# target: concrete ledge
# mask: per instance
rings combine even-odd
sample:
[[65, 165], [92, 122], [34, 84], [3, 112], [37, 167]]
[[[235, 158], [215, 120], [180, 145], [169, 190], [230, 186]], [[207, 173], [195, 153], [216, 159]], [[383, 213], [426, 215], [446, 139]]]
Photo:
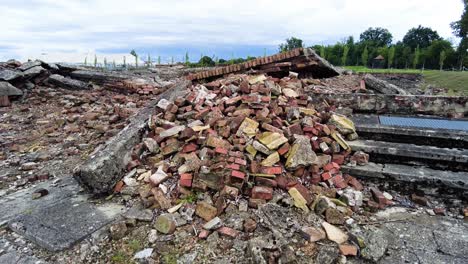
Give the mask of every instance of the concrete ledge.
[[424, 167], [393, 164], [382, 164], [370, 163], [364, 166], [357, 166], [353, 167], [344, 165], [342, 168], [343, 173], [347, 173], [353, 176], [361, 178], [373, 178], [388, 181], [398, 181], [410, 183], [413, 183], [435, 187], [443, 187], [467, 191], [468, 189], [468, 172], [456, 172], [437, 170]]
[[149, 117], [152, 113], [157, 103], [162, 99], [173, 100], [182, 93], [183, 93], [191, 82], [186, 80], [182, 80], [161, 94], [146, 107], [141, 110], [131, 121], [126, 127], [104, 145], [93, 152], [90, 157], [84, 164], [77, 167], [74, 171], [74, 176], [81, 185], [93, 193], [98, 194], [102, 194], [107, 193], [112, 190], [116, 182], [120, 180], [128, 162], [129, 162], [132, 148], [141, 141]]
[[309, 93], [314, 103], [319, 104], [325, 101], [332, 105], [351, 108], [355, 112], [377, 113], [382, 114], [391, 113], [409, 115], [421, 114], [459, 118], [468, 117], [468, 97], [429, 96], [413, 95], [399, 95], [377, 94], [364, 94], [356, 93], [352, 94], [318, 93]]
[[468, 150], [453, 149], [447, 148], [441, 148], [430, 146], [420, 146], [412, 144], [399, 143], [367, 140], [357, 140], [355, 141], [349, 141], [348, 143], [354, 151], [360, 150], [370, 154], [373, 158], [373, 154], [386, 155], [391, 160], [394, 156], [403, 158], [409, 161], [413, 159], [418, 160], [424, 160], [428, 162], [455, 162], [457, 163], [468, 164]]

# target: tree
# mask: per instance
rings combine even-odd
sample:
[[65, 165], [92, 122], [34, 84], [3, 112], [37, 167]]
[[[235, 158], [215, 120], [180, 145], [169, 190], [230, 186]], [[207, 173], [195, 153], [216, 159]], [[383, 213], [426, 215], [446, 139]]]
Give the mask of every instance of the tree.
[[130, 54], [135, 57], [135, 66], [138, 67], [138, 55], [135, 50], [131, 50]]
[[123, 65], [126, 69], [127, 66], [126, 61], [126, 56], [123, 56]]
[[366, 45], [365, 47], [361, 57], [361, 61], [364, 67], [365, 65], [365, 68], [368, 64], [368, 56], [369, 58], [368, 49]]
[[96, 69], [97, 65], [97, 57], [95, 53], [94, 62], [94, 66]]
[[147, 66], [150, 67], [152, 65], [151, 58], [150, 54], [148, 52], [147, 59]]
[[442, 50], [439, 57], [439, 61], [440, 71], [442, 71], [445, 59], [446, 59], [446, 54], [445, 50]]
[[185, 64], [188, 65], [189, 63], [189, 56], [188, 52], [186, 52], [185, 57]]
[[302, 48], [303, 46], [303, 41], [300, 39], [294, 37], [290, 37], [292, 38], [286, 39], [286, 43], [280, 44], [279, 47], [279, 51], [282, 52], [288, 51], [291, 50], [298, 48]]
[[84, 61], [84, 65], [87, 66], [87, 56], [86, 56]]
[[325, 47], [323, 46], [321, 46], [320, 49], [320, 57], [323, 57], [321, 58], [326, 59]]
[[417, 28], [413, 28], [409, 30], [406, 34], [403, 39], [403, 44], [410, 47], [412, 49], [414, 49], [419, 45], [421, 49], [423, 49], [429, 47], [433, 41], [442, 39], [441, 38], [437, 32], [428, 27], [422, 27], [420, 24]]
[[341, 60], [341, 65], [344, 66], [346, 65], [348, 55], [349, 51], [349, 46], [347, 45], [344, 46], [343, 54]]
[[457, 37], [461, 38], [457, 51], [458, 55], [458, 59], [460, 67], [460, 71], [463, 68], [465, 56], [466, 56], [466, 52], [468, 48], [468, 0], [463, 0], [464, 6], [464, 10], [460, 19], [460, 20], [451, 23], [451, 26], [454, 31], [453, 32]]
[[104, 68], [107, 68], [107, 60], [105, 56], [104, 59]]
[[388, 54], [388, 68], [391, 68], [393, 64], [393, 62], [395, 55], [395, 46], [393, 46], [389, 49]]
[[418, 65], [419, 63], [420, 52], [419, 45], [418, 45], [415, 50], [413, 60], [413, 67], [415, 70]]
[[112, 63], [114, 70], [116, 68], [116, 64], [115, 60], [113, 60], [113, 65]]
[[208, 56], [204, 56], [199, 60], [198, 64], [200, 64], [202, 66], [215, 66], [215, 62]]
[[158, 56], [158, 65], [162, 64], [161, 63], [161, 56]]
[[387, 46], [391, 44], [392, 42], [393, 35], [386, 29], [378, 27], [374, 28], [370, 27], [369, 29], [360, 34], [360, 42], [364, 42], [368, 45], [375, 47]]

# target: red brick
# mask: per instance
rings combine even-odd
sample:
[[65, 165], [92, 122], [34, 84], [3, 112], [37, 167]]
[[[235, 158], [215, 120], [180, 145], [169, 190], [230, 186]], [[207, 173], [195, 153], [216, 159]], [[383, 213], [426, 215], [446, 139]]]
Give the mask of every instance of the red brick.
[[282, 167], [262, 167], [261, 171], [265, 174], [269, 174], [278, 175], [282, 173]]
[[337, 165], [342, 165], [344, 163], [344, 159], [345, 159], [344, 155], [340, 154], [333, 154], [332, 162], [333, 160], [333, 162], [339, 164]]
[[334, 169], [334, 167], [332, 163], [329, 163], [324, 166], [323, 167], [324, 170], [327, 171], [332, 171], [330, 170]]
[[191, 143], [189, 144], [184, 146], [182, 150], [182, 153], [189, 153], [194, 151], [198, 149], [198, 145], [194, 144], [195, 143]]
[[231, 175], [231, 176], [236, 178], [245, 179], [245, 173], [241, 172], [242, 171], [232, 170]]
[[279, 188], [283, 189], [284, 190], [288, 189], [287, 188], [287, 185], [288, 181], [286, 177], [282, 176], [277, 176], [275, 179], [275, 180], [277, 183]]
[[331, 178], [332, 177], [330, 173], [328, 172], [324, 172], [326, 173], [322, 173], [321, 177], [322, 175], [322, 180], [325, 181]]
[[186, 187], [191, 187], [192, 185], [192, 181], [193, 175], [188, 173], [184, 173], [180, 175], [179, 185]]
[[334, 186], [339, 189], [342, 189], [347, 187], [347, 185], [345, 181], [341, 175], [337, 175], [332, 178], [332, 179]]
[[216, 147], [215, 149], [215, 153], [224, 154], [225, 156], [228, 152], [228, 150], [224, 148], [220, 147]]
[[345, 256], [356, 256], [358, 252], [358, 250], [356, 246], [355, 245], [347, 244], [341, 244], [343, 245], [339, 245], [339, 249], [341, 254]]
[[239, 170], [240, 169], [240, 165], [236, 164], [228, 164], [227, 167], [229, 169], [235, 170]]
[[222, 227], [218, 229], [217, 228], [217, 232], [221, 234], [222, 235], [228, 236], [232, 238], [234, 238], [238, 236], [240, 232], [232, 228], [226, 227]]
[[278, 150], [278, 152], [281, 156], [282, 155], [286, 154], [289, 150], [290, 146], [289, 143], [287, 143], [283, 144]]
[[270, 187], [275, 188], [277, 187], [277, 182], [274, 180], [267, 178], [261, 177], [257, 177], [256, 176], [255, 181], [258, 185]]
[[380, 209], [381, 208], [385, 207], [387, 203], [387, 199], [385, 197], [382, 192], [381, 192], [376, 188], [370, 188], [372, 195], [374, 199], [379, 205]]
[[255, 186], [252, 190], [251, 198], [256, 199], [271, 200], [273, 197], [273, 189], [269, 187], [260, 186]]
[[236, 163], [240, 165], [246, 166], [247, 165], [247, 161], [245, 160], [240, 158], [236, 158], [235, 160], [235, 164]]
[[209, 236], [210, 232], [211, 231], [206, 230], [202, 229], [204, 230], [201, 230], [198, 236], [198, 238], [203, 239], [205, 239]]

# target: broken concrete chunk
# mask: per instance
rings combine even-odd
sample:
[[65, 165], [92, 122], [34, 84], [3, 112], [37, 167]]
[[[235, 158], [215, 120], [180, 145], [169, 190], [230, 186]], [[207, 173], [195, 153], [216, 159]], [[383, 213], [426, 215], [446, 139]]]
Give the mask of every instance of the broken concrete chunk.
[[366, 74], [364, 77], [365, 84], [366, 88], [374, 90], [383, 94], [396, 94], [405, 95], [410, 94], [401, 88], [384, 80], [376, 78], [376, 77], [370, 74]]
[[243, 136], [245, 136], [249, 138], [254, 137], [258, 129], [259, 125], [259, 123], [251, 119], [246, 117], [242, 123], [241, 124], [238, 130], [236, 135], [240, 137]]
[[285, 96], [295, 98], [299, 96], [298, 93], [297, 93], [293, 90], [289, 88], [286, 88], [282, 89], [282, 92]]
[[7, 81], [12, 81], [16, 79], [20, 78], [24, 75], [22, 73], [18, 71], [14, 71], [9, 69], [0, 69], [0, 80]]
[[336, 126], [337, 129], [341, 134], [346, 135], [351, 134], [356, 132], [354, 122], [349, 119], [343, 115], [333, 114], [329, 120], [329, 124]]
[[180, 125], [182, 126], [175, 126], [171, 128], [161, 132], [159, 135], [160, 138], [164, 138], [169, 137], [176, 135], [184, 130], [185, 130], [186, 126], [184, 125]]
[[261, 162], [261, 165], [264, 166], [268, 167], [272, 166], [278, 162], [280, 161], [280, 157], [278, 153], [276, 151], [271, 154], [265, 159]]
[[316, 242], [326, 238], [326, 234], [325, 233], [322, 229], [313, 227], [303, 227], [300, 232], [305, 239], [310, 242]]
[[206, 223], [207, 224], [203, 225], [203, 228], [207, 230], [214, 230], [220, 227], [221, 227], [222, 223], [221, 219], [218, 217], [216, 217], [214, 218]]
[[142, 140], [145, 146], [148, 150], [149, 152], [154, 153], [158, 153], [159, 151], [159, 146], [157, 142], [152, 138], [146, 138]]
[[249, 79], [249, 84], [255, 84], [263, 82], [267, 79], [265, 75], [261, 74], [263, 75], [251, 76]]
[[309, 209], [307, 205], [307, 201], [298, 190], [294, 187], [292, 188], [290, 188], [288, 192], [294, 200], [294, 204], [296, 207], [301, 209], [305, 211], [306, 213], [309, 212]]
[[172, 215], [170, 214], [164, 214], [157, 217], [154, 226], [154, 228], [158, 231], [164, 234], [171, 234], [175, 231], [176, 227], [176, 223]]
[[255, 140], [255, 141], [252, 142], [252, 147], [258, 151], [264, 154], [269, 155], [271, 154], [271, 152], [266, 146]]
[[296, 135], [296, 139], [293, 145], [289, 151], [287, 160], [285, 164], [287, 169], [294, 169], [300, 166], [305, 166], [312, 165], [317, 159], [317, 157], [311, 146], [309, 137]]
[[341, 134], [337, 132], [333, 132], [332, 134], [331, 132], [331, 137], [336, 140], [341, 147], [346, 150], [350, 150], [351, 149], [349, 145], [346, 141], [341, 135]]
[[159, 100], [157, 104], [157, 107], [162, 108], [160, 109], [166, 110], [167, 108], [167, 107], [172, 103], [167, 100], [163, 98], [164, 99]]
[[322, 222], [322, 227], [325, 229], [327, 236], [328, 239], [337, 243], [337, 244], [341, 244], [345, 243], [348, 239], [348, 235], [345, 233], [340, 229], [326, 222]]
[[264, 145], [271, 150], [275, 150], [276, 149], [283, 144], [289, 141], [288, 140], [284, 135], [274, 132], [265, 132], [260, 135], [259, 140]]
[[92, 88], [92, 86], [87, 83], [77, 80], [69, 78], [64, 78], [66, 77], [56, 74], [54, 74], [48, 77], [47, 82], [54, 85], [55, 85], [61, 88], [73, 90], [88, 90]]
[[199, 202], [196, 207], [195, 212], [196, 215], [202, 218], [206, 221], [209, 221], [216, 217], [217, 213], [217, 208], [211, 205], [206, 202]]
[[20, 96], [24, 93], [21, 90], [15, 87], [9, 83], [0, 81], [0, 96]]

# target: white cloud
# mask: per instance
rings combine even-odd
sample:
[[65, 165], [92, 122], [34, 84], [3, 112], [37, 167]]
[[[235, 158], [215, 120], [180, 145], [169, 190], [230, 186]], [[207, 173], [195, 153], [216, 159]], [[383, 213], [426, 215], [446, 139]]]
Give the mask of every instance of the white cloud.
[[393, 33], [395, 41], [401, 39], [409, 28], [421, 25], [430, 27], [438, 31], [440, 35], [447, 38], [452, 36], [449, 23], [458, 19], [462, 11], [462, 3], [458, 0], [439, 1], [435, 0], [396, 0], [392, 1], [370, 0], [300, 0], [278, 1], [256, 0], [234, 0], [230, 1], [186, 0], [132, 0], [0, 0], [2, 27], [0, 34], [0, 60], [14, 57], [23, 60], [47, 53], [62, 54], [70, 53], [81, 54], [97, 51], [120, 49], [121, 52], [132, 47], [165, 47], [173, 45], [184, 47], [209, 45], [220, 46], [258, 45], [275, 46], [291, 35], [299, 37], [309, 44], [334, 42], [352, 34], [357, 39], [362, 31], [371, 26], [379, 26], [387, 28]]

